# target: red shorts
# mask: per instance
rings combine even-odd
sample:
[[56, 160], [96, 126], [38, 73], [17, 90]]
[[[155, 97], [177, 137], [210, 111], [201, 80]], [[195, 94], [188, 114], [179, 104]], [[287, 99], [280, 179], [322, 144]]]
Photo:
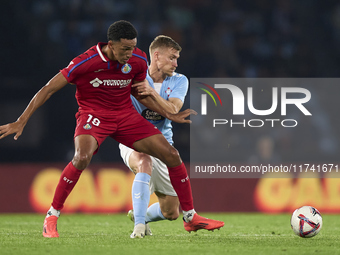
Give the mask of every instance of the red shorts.
[[74, 137], [85, 134], [93, 136], [97, 140], [98, 148], [93, 154], [96, 154], [101, 144], [108, 136], [125, 145], [133, 149], [133, 143], [144, 138], [161, 133], [156, 127], [145, 119], [134, 109], [128, 109], [123, 111], [111, 112], [93, 112], [81, 111], [76, 114], [77, 124], [75, 131]]

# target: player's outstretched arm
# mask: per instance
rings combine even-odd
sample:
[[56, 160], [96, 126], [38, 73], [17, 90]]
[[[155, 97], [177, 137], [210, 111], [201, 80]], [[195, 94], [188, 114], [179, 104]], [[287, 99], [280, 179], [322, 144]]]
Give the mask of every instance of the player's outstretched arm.
[[177, 123], [192, 123], [192, 121], [186, 118], [191, 115], [197, 115], [197, 112], [195, 110], [191, 109], [186, 109], [186, 110], [179, 112], [176, 114], [170, 114], [169, 118], [168, 116], [167, 118]]
[[0, 126], [0, 139], [1, 139], [11, 134], [15, 134], [14, 139], [17, 140], [20, 135], [21, 135], [26, 124], [29, 119], [35, 111], [49, 99], [52, 95], [63, 87], [68, 83], [64, 76], [60, 73], [56, 74], [48, 83], [37, 92], [19, 118], [15, 122]]

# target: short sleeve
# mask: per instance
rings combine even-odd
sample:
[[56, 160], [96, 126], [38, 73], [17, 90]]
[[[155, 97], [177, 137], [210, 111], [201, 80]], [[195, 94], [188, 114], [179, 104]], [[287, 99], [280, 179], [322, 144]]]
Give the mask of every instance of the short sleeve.
[[69, 83], [75, 83], [78, 77], [84, 73], [83, 70], [85, 65], [81, 65], [85, 62], [83, 58], [82, 57], [83, 54], [75, 58], [70, 62], [68, 66], [61, 70], [60, 71], [64, 76]]
[[179, 98], [183, 103], [188, 90], [188, 86], [189, 84], [188, 80], [186, 76], [181, 74], [175, 74], [179, 77], [175, 77], [178, 79], [175, 81], [175, 85], [172, 90], [172, 91], [169, 96], [169, 98]]

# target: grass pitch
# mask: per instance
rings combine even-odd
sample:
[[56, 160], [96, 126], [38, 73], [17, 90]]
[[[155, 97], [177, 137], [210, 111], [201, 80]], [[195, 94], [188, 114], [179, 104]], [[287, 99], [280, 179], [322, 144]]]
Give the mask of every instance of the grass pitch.
[[23, 255], [27, 254], [62, 255], [92, 254], [96, 255], [113, 254], [143, 255], [162, 254], [196, 254], [320, 254], [340, 254], [340, 217], [336, 215], [323, 215], [323, 228], [317, 236], [307, 239], [296, 237], [290, 227], [290, 214], [275, 215], [255, 214], [221, 214], [204, 214], [200, 215], [210, 218], [225, 221], [225, 226], [218, 231], [210, 232], [203, 230], [190, 234], [185, 231], [181, 219], [172, 222], [166, 221], [151, 223], [150, 226], [153, 232], [153, 236], [148, 236], [143, 239], [130, 239], [129, 236], [133, 229], [133, 224], [124, 214], [102, 215], [93, 215], [75, 214], [71, 215], [63, 214], [58, 221], [59, 238], [48, 239], [42, 237], [42, 226], [45, 215], [33, 214], [0, 214], [0, 254], [18, 254]]

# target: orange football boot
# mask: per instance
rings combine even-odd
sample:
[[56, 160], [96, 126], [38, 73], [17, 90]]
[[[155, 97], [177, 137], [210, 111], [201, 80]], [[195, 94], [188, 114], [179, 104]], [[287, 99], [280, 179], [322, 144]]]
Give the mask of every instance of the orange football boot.
[[46, 217], [44, 221], [43, 230], [43, 236], [49, 238], [54, 238], [59, 237], [59, 235], [57, 229], [57, 223], [58, 217], [53, 215], [52, 216]]
[[184, 221], [184, 229], [190, 233], [192, 231], [196, 232], [197, 230], [204, 229], [211, 231], [216, 230], [214, 229], [219, 229], [224, 226], [224, 222], [210, 219], [200, 216], [196, 213], [195, 213], [193, 218], [191, 221], [187, 222]]

